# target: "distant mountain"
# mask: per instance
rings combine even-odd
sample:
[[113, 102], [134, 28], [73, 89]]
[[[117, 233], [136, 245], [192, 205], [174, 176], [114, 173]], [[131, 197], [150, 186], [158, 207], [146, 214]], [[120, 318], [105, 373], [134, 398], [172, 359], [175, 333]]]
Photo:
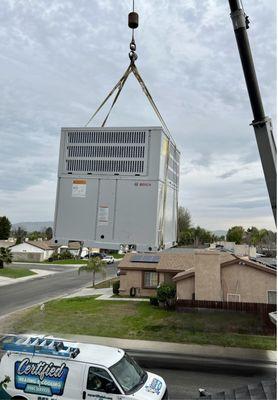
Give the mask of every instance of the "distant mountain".
[[13, 224], [12, 225], [12, 229], [14, 230], [20, 227], [24, 229], [28, 232], [38, 231], [42, 231], [44, 228], [51, 227], [53, 228], [53, 221], [44, 221], [42, 222], [21, 222]]
[[227, 232], [228, 231], [222, 230], [215, 230], [217, 231], [213, 231], [213, 234], [219, 237], [224, 236], [226, 236]]

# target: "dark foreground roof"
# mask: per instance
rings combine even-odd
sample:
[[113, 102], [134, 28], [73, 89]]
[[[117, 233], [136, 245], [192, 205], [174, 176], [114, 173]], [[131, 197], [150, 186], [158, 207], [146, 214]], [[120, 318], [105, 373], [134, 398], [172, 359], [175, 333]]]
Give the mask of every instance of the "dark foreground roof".
[[215, 394], [211, 394], [200, 398], [206, 400], [276, 400], [276, 380], [270, 380], [266, 381], [263, 381], [257, 384], [253, 384], [244, 386], [239, 388], [227, 391], [223, 391]]

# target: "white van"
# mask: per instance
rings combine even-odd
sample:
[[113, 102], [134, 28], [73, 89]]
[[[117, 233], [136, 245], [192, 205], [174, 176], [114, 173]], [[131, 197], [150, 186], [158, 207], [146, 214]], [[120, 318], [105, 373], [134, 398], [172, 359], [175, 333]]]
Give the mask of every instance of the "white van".
[[144, 371], [130, 356], [120, 349], [98, 345], [73, 343], [66, 340], [43, 336], [27, 336], [5, 336], [0, 341], [0, 349], [2, 349], [2, 357], [0, 361], [0, 400], [12, 399], [17, 400], [82, 400], [86, 399], [93, 400], [166, 400], [168, 396], [165, 381], [160, 377], [152, 373]]

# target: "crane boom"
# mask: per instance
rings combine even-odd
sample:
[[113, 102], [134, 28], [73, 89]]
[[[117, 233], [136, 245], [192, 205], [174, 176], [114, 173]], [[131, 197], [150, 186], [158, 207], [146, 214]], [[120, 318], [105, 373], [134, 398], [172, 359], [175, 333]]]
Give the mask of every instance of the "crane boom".
[[277, 200], [276, 187], [277, 172], [276, 165], [277, 152], [273, 132], [271, 119], [265, 115], [261, 96], [250, 46], [247, 31], [249, 25], [249, 21], [244, 11], [240, 0], [229, 0], [231, 15], [237, 43], [242, 65], [248, 92], [254, 118], [252, 122], [254, 129], [259, 152], [261, 160], [271, 205], [275, 221], [276, 223], [276, 204]]

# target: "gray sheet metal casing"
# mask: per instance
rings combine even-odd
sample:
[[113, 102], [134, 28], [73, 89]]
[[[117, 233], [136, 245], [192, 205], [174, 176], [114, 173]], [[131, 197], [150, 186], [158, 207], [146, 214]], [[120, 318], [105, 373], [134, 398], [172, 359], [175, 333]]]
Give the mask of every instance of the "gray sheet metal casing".
[[[57, 243], [65, 244], [69, 241], [83, 241], [85, 246], [108, 249], [119, 249], [121, 245], [135, 245], [137, 251], [154, 251], [163, 247], [168, 248], [176, 244], [177, 236], [177, 208], [179, 173], [179, 152], [172, 141], [168, 144], [168, 139], [161, 127], [150, 127], [110, 128], [61, 128], [61, 136], [56, 203], [54, 229], [54, 238]], [[168, 150], [169, 154], [168, 171], [166, 171]]]

